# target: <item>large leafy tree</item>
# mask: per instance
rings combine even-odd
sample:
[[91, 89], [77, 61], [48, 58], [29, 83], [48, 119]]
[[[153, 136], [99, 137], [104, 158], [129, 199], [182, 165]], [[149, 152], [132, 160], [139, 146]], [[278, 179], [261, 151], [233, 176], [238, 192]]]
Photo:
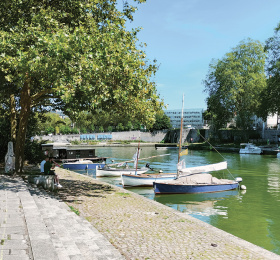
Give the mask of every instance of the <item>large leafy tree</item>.
[[263, 46], [260, 42], [247, 39], [246, 41], [242, 41], [238, 46], [234, 48], [220, 60], [213, 61], [210, 65], [209, 72], [204, 82], [205, 90], [208, 94], [207, 102], [208, 108], [208, 115], [212, 116], [213, 123], [218, 128], [230, 121], [234, 117], [238, 118], [239, 127], [245, 129], [249, 127], [250, 123], [250, 119], [252, 115], [256, 114], [260, 106], [260, 92], [266, 87], [265, 66], [265, 54]]
[[[150, 80], [157, 69], [157, 64], [148, 61], [145, 54], [137, 44], [137, 29], [130, 31], [125, 30], [125, 20], [131, 19], [135, 8], [125, 1], [122, 11], [117, 10], [117, 0], [70, 0], [66, 1], [46, 0], [3, 0], [0, 4], [0, 85], [2, 96], [3, 106], [10, 110], [11, 126], [11, 137], [15, 142], [16, 172], [21, 172], [24, 160], [24, 146], [29, 115], [32, 110], [40, 111], [44, 107], [59, 107], [65, 111], [93, 111], [97, 109], [106, 110], [125, 115], [130, 114], [131, 118], [136, 118], [146, 124], [153, 124], [154, 116], [163, 104], [156, 92], [155, 83]], [[145, 0], [133, 0], [138, 3], [145, 2]]]
[[156, 120], [154, 125], [150, 128], [147, 128], [151, 131], [154, 131], [166, 129], [171, 129], [172, 127], [171, 123], [170, 122], [170, 118], [162, 111], [161, 111], [157, 113], [155, 118]]
[[269, 113], [279, 113], [280, 109], [280, 23], [276, 29], [275, 27], [275, 32], [273, 37], [269, 38], [266, 42], [265, 49], [267, 52], [267, 66], [266, 66], [268, 78], [267, 81], [267, 86], [262, 92], [261, 96], [262, 104], [259, 111], [258, 115], [262, 117], [262, 118], [266, 118]]

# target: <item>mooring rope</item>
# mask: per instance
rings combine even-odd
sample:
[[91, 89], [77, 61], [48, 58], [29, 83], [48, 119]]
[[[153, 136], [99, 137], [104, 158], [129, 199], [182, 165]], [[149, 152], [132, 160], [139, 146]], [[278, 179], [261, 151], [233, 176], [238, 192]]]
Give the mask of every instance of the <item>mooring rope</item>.
[[[204, 141], [208, 143], [225, 161], [227, 161], [225, 157], [211, 144], [210, 143], [204, 136], [202, 136], [199, 130], [197, 130], [198, 134], [202, 137]], [[234, 178], [232, 174], [229, 170], [228, 168], [226, 169], [232, 178]]]

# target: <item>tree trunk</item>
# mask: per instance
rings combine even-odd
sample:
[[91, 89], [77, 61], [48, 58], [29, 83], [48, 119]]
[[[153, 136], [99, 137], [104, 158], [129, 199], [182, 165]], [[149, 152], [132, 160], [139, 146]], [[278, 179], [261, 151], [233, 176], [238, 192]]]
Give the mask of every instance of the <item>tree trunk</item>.
[[20, 94], [20, 106], [21, 110], [19, 116], [19, 127], [16, 139], [15, 158], [16, 162], [15, 163], [15, 172], [18, 173], [22, 173], [24, 161], [24, 151], [26, 135], [27, 130], [28, 118], [30, 114], [31, 108], [30, 84], [30, 79], [28, 78], [25, 82]]
[[16, 106], [14, 94], [11, 94], [10, 97], [10, 116], [11, 132], [11, 140], [13, 143], [13, 145], [15, 145], [16, 137], [16, 128], [17, 124], [16, 117]]

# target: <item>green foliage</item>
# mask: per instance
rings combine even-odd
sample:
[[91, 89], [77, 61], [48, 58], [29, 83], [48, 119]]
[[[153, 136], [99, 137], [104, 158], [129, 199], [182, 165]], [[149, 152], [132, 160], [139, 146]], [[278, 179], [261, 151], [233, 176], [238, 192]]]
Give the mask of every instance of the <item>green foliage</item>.
[[125, 129], [129, 131], [132, 130], [133, 126], [132, 122], [130, 121], [128, 121], [126, 125]]
[[83, 134], [88, 132], [86, 128], [85, 127], [81, 127], [80, 129], [80, 133], [82, 133]]
[[[112, 132], [115, 128], [117, 131], [117, 126], [120, 122], [123, 126], [123, 130], [141, 130], [141, 125], [139, 120], [135, 119], [131, 120], [129, 115], [125, 116], [117, 114], [113, 112], [109, 112], [100, 110], [93, 112], [84, 112], [74, 113], [68, 114], [74, 122], [75, 126], [79, 129], [81, 133], [91, 133], [100, 131], [99, 127], [95, 126], [102, 126], [104, 132], [106, 128], [108, 132]], [[64, 124], [70, 125], [70, 122], [65, 122]]]
[[79, 134], [79, 129], [75, 128], [72, 128], [71, 130], [71, 134]]
[[44, 157], [44, 153], [43, 155], [41, 144], [43, 143], [33, 140], [35, 141], [32, 141], [29, 139], [26, 140], [25, 149], [25, 158], [28, 162], [28, 163], [32, 164], [36, 164], [40, 163], [43, 159]]
[[264, 69], [265, 59], [265, 55], [263, 47], [260, 42], [249, 39], [247, 41], [243, 41], [236, 47], [232, 49], [232, 52], [226, 54], [224, 58], [220, 60], [214, 61], [210, 64], [209, 72], [204, 82], [205, 90], [208, 94], [207, 103], [207, 113], [204, 115], [211, 119], [211, 123], [217, 130], [225, 125], [237, 115], [240, 128], [247, 129], [250, 125], [250, 119], [252, 115], [256, 114], [260, 106], [260, 94], [266, 85], [266, 81]]
[[154, 125], [150, 128], [149, 129], [150, 131], [154, 131], [166, 129], [171, 129], [172, 127], [171, 122], [170, 124], [170, 119], [163, 111], [156, 113], [155, 121]]
[[122, 123], [119, 123], [116, 128], [118, 132], [119, 131], [123, 131], [124, 129], [124, 127]]
[[71, 128], [69, 126], [63, 125], [60, 127], [60, 133], [63, 134], [70, 134], [71, 132]]
[[139, 121], [135, 121], [133, 125], [133, 128], [136, 130], [140, 130], [141, 128], [141, 123]]
[[60, 133], [60, 129], [62, 126], [62, 128], [66, 125], [70, 125], [71, 122], [68, 118], [64, 119], [60, 118], [59, 114], [49, 112], [47, 113], [35, 113], [34, 116], [34, 120], [37, 120], [32, 123], [33, 124], [29, 123], [29, 127], [33, 127], [36, 126], [35, 130], [37, 135], [42, 133], [45, 134], [49, 134], [51, 133], [56, 134]]
[[7, 153], [8, 145], [8, 141], [10, 141], [10, 124], [8, 114], [3, 110], [2, 110], [0, 106], [0, 132], [1, 136], [0, 141], [0, 160], [1, 162], [4, 161], [5, 155]]
[[265, 49], [267, 52], [267, 72], [268, 76], [267, 83], [267, 87], [262, 91], [261, 96], [262, 97], [261, 102], [261, 106], [257, 114], [259, 116], [266, 120], [268, 114], [272, 113], [273, 114], [279, 113], [280, 109], [280, 102], [279, 104], [280, 96], [280, 23], [275, 30], [274, 36], [270, 38], [266, 41]]
[[45, 133], [48, 134], [54, 134], [55, 130], [55, 128], [51, 126], [49, 126], [45, 129]]
[[[158, 68], [156, 61], [149, 61], [144, 51], [139, 46], [137, 36], [139, 29], [126, 30], [125, 23], [127, 19], [131, 20], [136, 8], [125, 2], [122, 11], [117, 1], [97, 0], [42, 1], [38, 0], [26, 1], [11, 0], [0, 2], [0, 16], [6, 19], [0, 19], [0, 80], [1, 100], [8, 108], [11, 95], [17, 101], [12, 109], [18, 112], [19, 125], [17, 135], [16, 156], [21, 166], [23, 161], [23, 148], [29, 114], [32, 109], [41, 109], [47, 107], [61, 108], [76, 123], [76, 112], [85, 111], [107, 111], [136, 120], [148, 126], [154, 124], [154, 114], [164, 106], [157, 93], [155, 84], [152, 80]], [[134, 0], [138, 3], [146, 2], [143, 0]]]

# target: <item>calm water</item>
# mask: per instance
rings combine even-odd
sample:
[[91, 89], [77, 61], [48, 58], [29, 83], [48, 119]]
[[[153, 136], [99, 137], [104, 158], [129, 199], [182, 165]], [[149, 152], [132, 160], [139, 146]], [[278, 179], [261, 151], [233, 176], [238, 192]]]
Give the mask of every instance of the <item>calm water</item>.
[[[244, 155], [225, 153], [219, 154], [215, 152], [201, 151], [189, 151], [189, 155], [183, 156], [188, 166], [196, 166], [219, 162], [223, 160], [222, 156], [227, 160], [229, 169], [233, 177], [243, 177], [243, 184], [247, 187], [247, 191], [231, 191], [219, 193], [199, 194], [169, 195], [154, 195], [153, 188], [130, 188], [130, 190], [180, 211], [185, 212], [194, 217], [241, 238], [275, 253], [280, 254], [280, 161], [276, 156]], [[171, 154], [166, 156], [140, 161], [139, 166], [143, 166], [147, 163], [157, 171], [161, 169], [165, 172], [176, 172], [176, 164], [178, 160], [177, 149], [161, 150], [157, 150], [152, 147], [145, 147], [141, 149], [141, 158], [163, 154]], [[95, 149], [98, 156], [110, 157], [116, 162], [120, 162], [126, 160], [131, 160], [136, 148], [128, 147], [124, 148], [118, 147], [104, 147]], [[99, 178], [104, 181], [120, 186], [120, 178]]]

